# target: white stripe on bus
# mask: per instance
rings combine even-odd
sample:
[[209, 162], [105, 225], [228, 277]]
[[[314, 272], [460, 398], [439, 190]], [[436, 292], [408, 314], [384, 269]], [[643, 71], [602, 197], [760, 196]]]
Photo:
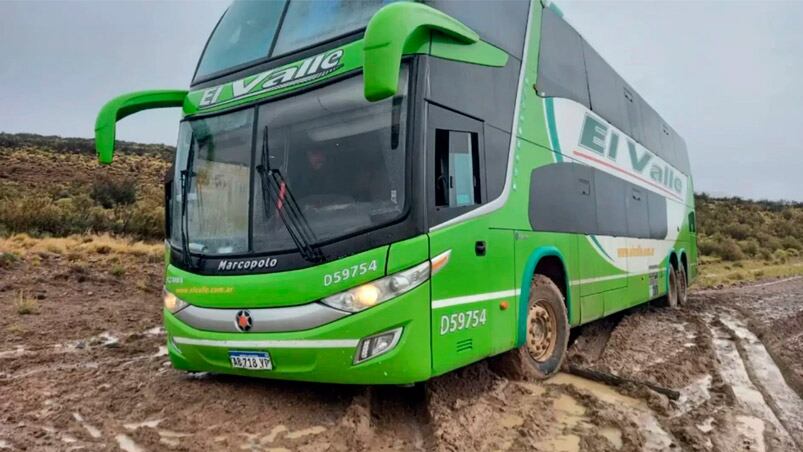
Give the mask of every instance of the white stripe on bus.
[[[501, 291], [476, 294], [437, 300], [433, 300], [432, 305], [432, 309], [437, 309], [466, 304], [474, 303], [508, 297], [514, 297], [520, 295], [521, 289], [512, 289]], [[619, 279], [630, 277], [634, 277], [647, 275], [650, 273], [627, 273], [629, 274], [613, 275], [576, 280], [570, 281], [572, 286]]]
[[485, 301], [508, 297], [518, 296], [520, 292], [520, 289], [510, 289], [512, 290], [507, 290], [456, 297], [438, 300], [433, 300], [431, 308], [436, 309]]
[[356, 347], [358, 343], [358, 339], [326, 340], [219, 340], [199, 339], [173, 336], [173, 341], [179, 344], [230, 348], [332, 348], [351, 348]]
[[593, 283], [618, 279], [648, 275], [650, 273], [627, 273], [625, 274], [613, 275], [598, 277], [589, 278], [571, 281], [571, 285], [580, 285]]

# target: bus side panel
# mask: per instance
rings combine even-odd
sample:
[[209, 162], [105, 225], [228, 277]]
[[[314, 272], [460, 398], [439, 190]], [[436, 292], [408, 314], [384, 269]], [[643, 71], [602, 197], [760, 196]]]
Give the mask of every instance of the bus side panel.
[[[435, 376], [513, 347], [515, 335], [515, 297], [516, 287], [513, 275], [513, 231], [489, 229], [487, 219], [480, 218], [435, 231], [430, 233], [431, 255], [436, 256], [450, 250], [449, 263], [432, 276], [431, 286], [432, 294], [432, 367]], [[485, 242], [485, 252], [477, 253], [477, 242]]]

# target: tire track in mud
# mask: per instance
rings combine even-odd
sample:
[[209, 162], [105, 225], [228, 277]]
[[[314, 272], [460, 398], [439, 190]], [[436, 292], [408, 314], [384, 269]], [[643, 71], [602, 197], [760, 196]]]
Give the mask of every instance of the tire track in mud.
[[768, 422], [775, 435], [776, 446], [784, 450], [801, 449], [803, 445], [803, 402], [786, 383], [781, 372], [757, 337], [745, 327], [743, 322], [737, 319], [734, 313], [725, 311], [717, 314], [714, 319], [709, 319], [709, 326], [714, 334], [717, 353], [724, 367], [722, 372], [731, 386], [737, 399], [755, 416], [764, 422]]

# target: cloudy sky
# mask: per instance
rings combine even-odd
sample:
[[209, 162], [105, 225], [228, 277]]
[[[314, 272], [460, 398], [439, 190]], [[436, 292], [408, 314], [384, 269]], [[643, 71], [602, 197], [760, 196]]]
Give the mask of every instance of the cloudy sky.
[[[803, 9], [803, 1], [557, 1], [574, 26], [686, 140], [690, 153], [697, 191], [755, 198], [803, 200]], [[159, 2], [26, 2], [0, 1], [0, 131], [92, 137], [95, 113], [105, 101], [123, 92], [154, 88], [186, 88], [207, 36], [229, 1]], [[179, 111], [152, 111], [126, 118], [118, 127], [119, 139], [175, 144]]]

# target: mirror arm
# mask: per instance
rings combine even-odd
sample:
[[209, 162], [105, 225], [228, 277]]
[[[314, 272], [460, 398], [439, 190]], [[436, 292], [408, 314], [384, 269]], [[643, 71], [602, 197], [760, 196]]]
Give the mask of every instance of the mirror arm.
[[434, 30], [442, 33], [460, 44], [472, 44], [479, 41], [479, 35], [474, 31], [457, 20], [442, 12], [421, 3], [401, 2], [386, 5], [372, 17], [367, 26], [364, 38], [364, 95], [368, 101], [377, 101], [394, 95], [397, 89], [401, 59], [404, 53], [413, 51], [429, 40], [430, 31]]
[[95, 125], [95, 140], [96, 150], [99, 162], [103, 164], [109, 164], [113, 160], [116, 131], [116, 122], [130, 115], [146, 109], [151, 109], [175, 107], [182, 107], [188, 92], [184, 90], [150, 90], [130, 93], [122, 95], [113, 99], [104, 105], [98, 114]]

